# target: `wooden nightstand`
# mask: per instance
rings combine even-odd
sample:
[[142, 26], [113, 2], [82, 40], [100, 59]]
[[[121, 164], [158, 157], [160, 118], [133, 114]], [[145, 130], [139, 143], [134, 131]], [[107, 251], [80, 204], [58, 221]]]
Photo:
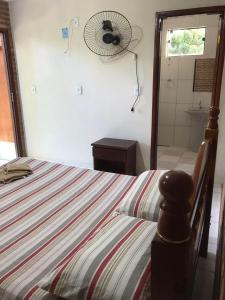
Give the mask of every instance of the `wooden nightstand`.
[[104, 138], [92, 144], [93, 148], [94, 165], [94, 169], [97, 170], [115, 173], [130, 175], [136, 175], [136, 147], [137, 141], [106, 138]]

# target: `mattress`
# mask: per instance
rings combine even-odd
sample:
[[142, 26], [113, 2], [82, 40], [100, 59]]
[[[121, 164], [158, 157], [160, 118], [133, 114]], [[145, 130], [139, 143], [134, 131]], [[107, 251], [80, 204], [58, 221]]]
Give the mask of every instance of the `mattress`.
[[0, 185], [0, 300], [33, 299], [51, 300], [58, 298], [39, 288], [38, 283], [44, 276], [64, 263], [74, 255], [90, 238], [109, 219], [135, 181], [136, 177], [83, 169], [27, 158], [19, 158], [17, 163], [28, 163], [34, 171], [32, 175], [24, 179], [19, 180], [7, 185]]

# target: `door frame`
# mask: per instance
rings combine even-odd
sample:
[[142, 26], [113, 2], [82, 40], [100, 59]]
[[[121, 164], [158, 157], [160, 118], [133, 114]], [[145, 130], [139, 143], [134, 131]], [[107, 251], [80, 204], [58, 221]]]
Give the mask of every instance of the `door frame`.
[[215, 74], [216, 78], [215, 83], [212, 94], [212, 101], [211, 105], [214, 106], [219, 107], [223, 72], [225, 53], [225, 6], [214, 6], [210, 7], [204, 7], [179, 10], [166, 11], [156, 12], [155, 29], [154, 54], [153, 77], [152, 119], [151, 140], [150, 169], [157, 169], [157, 153], [158, 131], [159, 98], [160, 80], [161, 58], [161, 40], [160, 38], [163, 21], [169, 17], [175, 17], [192, 15], [201, 14], [217, 14], [221, 16], [221, 21], [220, 28], [218, 32], [219, 35], [216, 56]]
[[24, 126], [21, 101], [20, 97], [18, 79], [16, 65], [14, 51], [12, 36], [10, 30], [6, 28], [0, 28], [0, 34], [2, 34], [4, 46], [6, 63], [8, 75], [9, 91], [9, 95], [10, 103], [14, 134], [14, 139], [17, 155], [17, 156], [22, 157], [27, 155], [26, 150], [26, 143], [25, 139]]

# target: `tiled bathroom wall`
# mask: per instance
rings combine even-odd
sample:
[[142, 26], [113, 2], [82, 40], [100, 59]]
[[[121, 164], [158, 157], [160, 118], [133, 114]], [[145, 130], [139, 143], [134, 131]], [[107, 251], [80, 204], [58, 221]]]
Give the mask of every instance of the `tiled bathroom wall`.
[[[159, 110], [159, 122], [158, 145], [179, 147], [186, 148], [190, 148], [192, 135], [191, 134], [195, 125], [191, 117], [186, 111], [197, 106], [198, 108], [201, 100], [201, 106], [207, 108], [210, 106], [211, 98], [211, 93], [203, 92], [193, 92], [193, 88], [195, 61], [196, 58], [215, 58], [216, 56], [217, 39], [218, 33], [219, 17], [214, 15], [197, 15], [193, 16], [170, 18], [164, 21], [162, 34], [161, 71], [160, 89]], [[167, 30], [196, 27], [206, 27], [206, 38], [204, 55], [179, 56], [173, 57], [166, 57]]]

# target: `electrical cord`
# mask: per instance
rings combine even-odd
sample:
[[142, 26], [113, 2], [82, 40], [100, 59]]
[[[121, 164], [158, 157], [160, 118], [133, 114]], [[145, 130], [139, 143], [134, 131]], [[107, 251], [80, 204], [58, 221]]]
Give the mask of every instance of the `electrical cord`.
[[67, 39], [67, 47], [65, 51], [64, 50], [64, 54], [66, 54], [70, 51], [71, 47], [71, 42], [74, 30], [73, 29], [73, 25], [74, 19], [71, 19], [69, 23], [68, 29], [69, 35]]
[[131, 112], [135, 112], [135, 107], [137, 103], [140, 98], [140, 84], [138, 70], [138, 55], [136, 53], [132, 52], [135, 56], [135, 60], [136, 72], [136, 77], [138, 90], [138, 94], [131, 109]]
[[[126, 48], [126, 49], [123, 50], [133, 54], [135, 57], [135, 62], [136, 72], [135, 70], [136, 76], [137, 86], [138, 90], [138, 94], [135, 100], [131, 109], [131, 112], [135, 112], [135, 107], [137, 103], [140, 98], [140, 83], [138, 71], [138, 54]], [[121, 45], [120, 47], [122, 48]]]

